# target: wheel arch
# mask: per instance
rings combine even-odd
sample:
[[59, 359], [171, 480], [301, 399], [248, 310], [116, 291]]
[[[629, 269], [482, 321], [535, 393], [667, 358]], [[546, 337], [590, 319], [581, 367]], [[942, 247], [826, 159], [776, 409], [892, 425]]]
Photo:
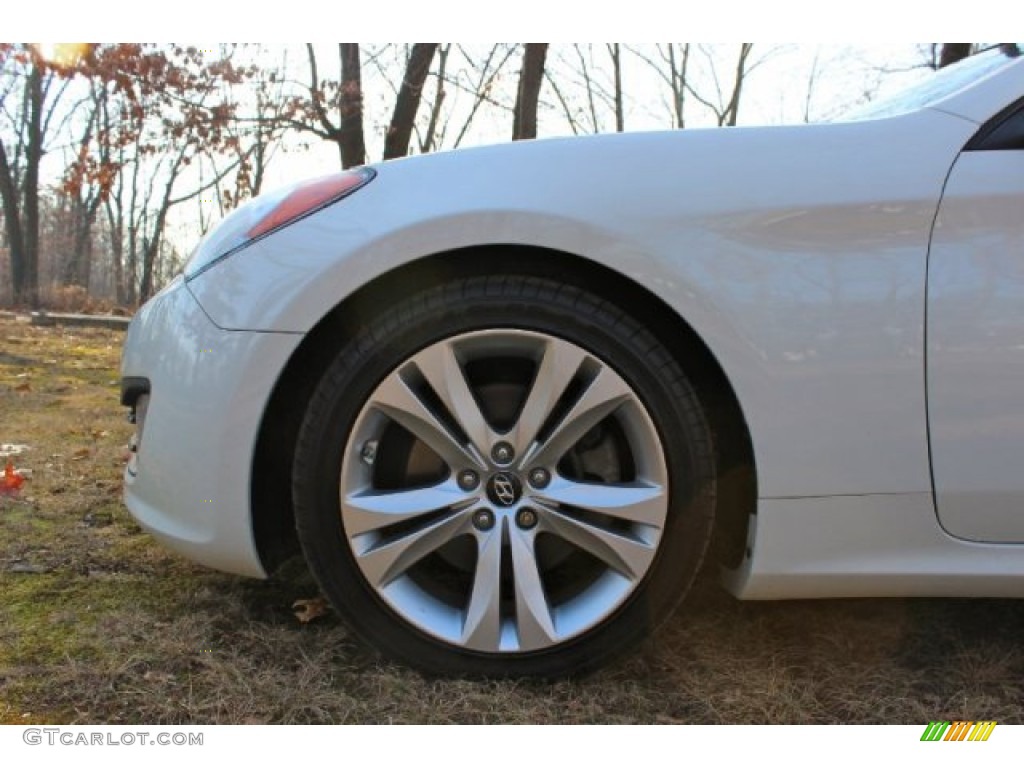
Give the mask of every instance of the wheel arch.
[[719, 563], [736, 568], [745, 556], [749, 520], [756, 508], [756, 475], [751, 438], [742, 407], [729, 380], [712, 351], [687, 321], [656, 295], [633, 279], [585, 257], [558, 250], [523, 245], [481, 245], [432, 254], [405, 264], [375, 278], [330, 309], [307, 334], [278, 379], [264, 412], [254, 452], [250, 492], [253, 535], [262, 564], [268, 573], [297, 550], [291, 494], [291, 471], [296, 439], [308, 399], [337, 351], [338, 339], [349, 337], [391, 300], [458, 277], [503, 273], [513, 273], [571, 282], [627, 309], [655, 334], [684, 367], [696, 387], [715, 436], [719, 484], [713, 547]]

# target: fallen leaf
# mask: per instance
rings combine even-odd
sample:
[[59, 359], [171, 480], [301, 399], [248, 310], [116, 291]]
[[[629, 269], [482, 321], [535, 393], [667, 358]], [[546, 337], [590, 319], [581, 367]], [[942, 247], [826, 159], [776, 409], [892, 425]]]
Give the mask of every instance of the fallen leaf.
[[75, 451], [72, 455], [71, 459], [74, 461], [78, 461], [87, 458], [91, 455], [91, 450], [87, 448], [83, 448]]
[[293, 603], [292, 608], [297, 619], [304, 624], [308, 623], [315, 619], [328, 613], [329, 607], [326, 599], [322, 597], [308, 599], [301, 599], [297, 600]]
[[0, 495], [14, 495], [20, 490], [24, 482], [24, 478], [15, 469], [12, 461], [8, 458], [3, 476], [0, 479]]
[[24, 381], [14, 387], [14, 391], [19, 392], [27, 392], [31, 391], [31, 386], [28, 381]]

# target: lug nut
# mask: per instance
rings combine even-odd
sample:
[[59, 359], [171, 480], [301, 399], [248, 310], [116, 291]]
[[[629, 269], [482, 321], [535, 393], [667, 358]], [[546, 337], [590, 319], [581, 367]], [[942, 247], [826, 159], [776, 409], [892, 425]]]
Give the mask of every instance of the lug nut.
[[545, 468], [538, 467], [531, 470], [528, 476], [530, 485], [537, 489], [544, 489], [549, 483], [551, 478], [550, 473]]
[[378, 444], [378, 440], [368, 440], [363, 445], [361, 449], [361, 457], [364, 462], [369, 465], [373, 465], [377, 454]]
[[457, 482], [460, 488], [465, 491], [470, 491], [475, 489], [479, 483], [479, 476], [474, 470], [467, 469], [458, 473]]
[[493, 446], [491, 454], [493, 460], [500, 465], [506, 465], [512, 462], [515, 455], [513, 447], [508, 442], [499, 442]]
[[495, 521], [495, 515], [488, 509], [479, 509], [474, 513], [472, 518], [474, 526], [479, 530], [486, 531], [494, 527]]
[[523, 529], [529, 529], [534, 527], [538, 521], [537, 513], [533, 509], [526, 507], [519, 510], [516, 515], [516, 522], [519, 527]]

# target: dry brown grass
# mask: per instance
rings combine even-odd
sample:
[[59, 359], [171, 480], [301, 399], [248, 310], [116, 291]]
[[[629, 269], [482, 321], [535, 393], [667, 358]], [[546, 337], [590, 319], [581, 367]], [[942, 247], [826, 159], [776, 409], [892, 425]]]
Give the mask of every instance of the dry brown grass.
[[380, 661], [358, 644], [333, 615], [302, 626], [291, 614], [290, 603], [316, 593], [300, 562], [266, 583], [209, 572], [162, 550], [130, 520], [119, 499], [124, 444], [130, 430], [116, 401], [120, 333], [108, 330], [37, 328], [0, 318], [0, 443], [25, 443], [31, 448], [15, 457], [17, 466], [33, 472], [18, 499], [0, 499], [0, 723], [535, 723], [924, 723], [933, 719], [990, 719], [1002, 722], [1024, 722], [1024, 605], [1010, 600], [863, 600], [742, 604], [721, 593], [710, 578], [703, 578], [677, 617], [644, 650], [587, 680], [546, 684], [509, 681], [436, 681]]
[[41, 306], [49, 311], [94, 314], [115, 314], [123, 316], [130, 314], [125, 308], [118, 306], [113, 300], [91, 296], [87, 290], [80, 286], [68, 285], [66, 286], [52, 286], [41, 289], [40, 294]]

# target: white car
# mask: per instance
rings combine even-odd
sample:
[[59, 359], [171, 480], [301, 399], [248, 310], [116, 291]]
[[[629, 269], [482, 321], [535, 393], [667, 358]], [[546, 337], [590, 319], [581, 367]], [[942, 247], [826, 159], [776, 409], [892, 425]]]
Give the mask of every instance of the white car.
[[417, 157], [336, 174], [256, 199], [233, 213], [199, 245], [183, 274], [139, 311], [124, 344], [123, 400], [137, 419], [135, 453], [126, 472], [126, 503], [139, 522], [169, 547], [215, 569], [263, 578], [299, 545], [325, 596], [367, 642], [385, 654], [434, 673], [553, 676], [592, 670], [649, 633], [680, 601], [705, 558], [714, 556], [726, 587], [741, 599], [861, 596], [1024, 596], [1024, 61], [994, 50], [967, 60], [856, 120], [815, 126], [693, 130], [526, 142]]

